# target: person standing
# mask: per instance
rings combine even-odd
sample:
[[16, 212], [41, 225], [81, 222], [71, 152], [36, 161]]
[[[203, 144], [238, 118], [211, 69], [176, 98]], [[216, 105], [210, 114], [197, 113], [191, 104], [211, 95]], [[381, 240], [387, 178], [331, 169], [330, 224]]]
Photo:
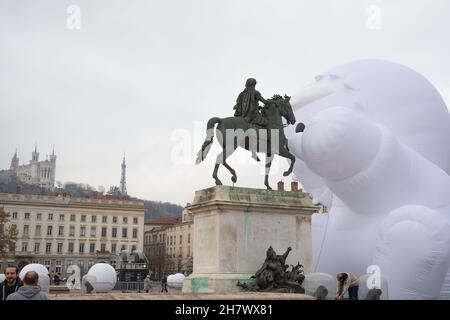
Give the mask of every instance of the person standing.
[[9, 295], [17, 291], [23, 284], [18, 275], [19, 271], [17, 267], [10, 266], [5, 268], [4, 272], [5, 276], [5, 280], [4, 282], [0, 284], [0, 300], [6, 300]]
[[33, 271], [28, 271], [25, 275], [23, 279], [24, 285], [17, 290], [17, 291], [13, 293], [8, 296], [7, 300], [48, 300], [48, 296], [47, 293], [43, 292], [38, 284], [39, 277], [37, 272]]
[[336, 277], [338, 284], [337, 292], [335, 298], [337, 300], [342, 300], [344, 299], [344, 295], [348, 292], [349, 298], [349, 300], [358, 300], [359, 280], [360, 279], [350, 273], [342, 272], [344, 273], [338, 273]]
[[144, 280], [144, 290], [147, 294], [150, 290], [151, 286], [150, 275], [147, 275]]
[[161, 292], [168, 292], [167, 287], [167, 276], [164, 276], [161, 282], [161, 287], [162, 285]]

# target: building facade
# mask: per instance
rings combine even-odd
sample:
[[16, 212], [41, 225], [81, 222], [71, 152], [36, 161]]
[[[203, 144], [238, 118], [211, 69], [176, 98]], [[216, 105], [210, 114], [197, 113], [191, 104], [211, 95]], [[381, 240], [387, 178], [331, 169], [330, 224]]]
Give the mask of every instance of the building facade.
[[60, 273], [65, 277], [67, 267], [74, 264], [79, 266], [82, 274], [86, 273], [91, 265], [101, 261], [109, 262], [118, 258], [119, 254], [124, 251], [131, 252], [135, 250], [142, 252], [143, 248], [144, 218], [145, 209], [143, 202], [123, 200], [83, 198], [73, 198], [65, 195], [49, 196], [12, 194], [0, 194], [0, 206], [11, 215], [9, 224], [15, 224], [19, 232], [18, 240], [10, 250], [9, 256], [0, 260], [1, 269], [9, 264], [20, 266], [30, 263], [40, 263], [47, 267], [51, 273]]
[[144, 243], [144, 251], [149, 261], [150, 267], [153, 273], [152, 277], [159, 279], [170, 274], [178, 273], [189, 274], [192, 272], [193, 252], [193, 222], [192, 215], [184, 209], [181, 221], [178, 219], [159, 219], [153, 220], [145, 224]]

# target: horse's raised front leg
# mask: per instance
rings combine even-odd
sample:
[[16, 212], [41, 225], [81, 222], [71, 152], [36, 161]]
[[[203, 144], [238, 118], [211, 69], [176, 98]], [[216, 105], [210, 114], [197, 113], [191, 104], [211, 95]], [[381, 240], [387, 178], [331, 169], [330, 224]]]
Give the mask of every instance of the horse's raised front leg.
[[272, 188], [270, 187], [268, 179], [272, 162], [273, 158], [273, 154], [272, 156], [270, 156], [266, 154], [265, 175], [265, 181], [264, 183], [266, 187], [268, 190], [272, 190]]
[[288, 176], [292, 173], [295, 162], [295, 156], [288, 151], [289, 150], [284, 147], [282, 147], [281, 146], [279, 155], [286, 158], [290, 159], [290, 166], [288, 170], [283, 173], [283, 176]]

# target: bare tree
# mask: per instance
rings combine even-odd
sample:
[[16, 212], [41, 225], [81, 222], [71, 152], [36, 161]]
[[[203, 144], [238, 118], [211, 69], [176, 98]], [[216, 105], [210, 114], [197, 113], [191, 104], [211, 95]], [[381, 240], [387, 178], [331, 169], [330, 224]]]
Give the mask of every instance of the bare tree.
[[10, 213], [5, 211], [3, 207], [0, 207], [0, 257], [3, 258], [7, 255], [11, 246], [17, 241], [18, 237], [18, 232], [16, 224], [6, 226], [10, 219]]

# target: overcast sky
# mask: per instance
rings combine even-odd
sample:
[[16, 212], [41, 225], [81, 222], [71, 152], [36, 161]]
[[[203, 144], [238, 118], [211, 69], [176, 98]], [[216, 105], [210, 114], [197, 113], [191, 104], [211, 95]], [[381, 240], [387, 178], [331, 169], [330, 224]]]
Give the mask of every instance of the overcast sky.
[[[9, 168], [12, 155], [17, 147], [21, 165], [29, 162], [36, 141], [42, 159], [55, 147], [57, 158], [56, 180], [89, 183], [93, 187], [119, 185], [122, 154], [126, 152], [128, 168], [127, 181], [129, 194], [146, 199], [168, 201], [183, 205], [193, 200], [195, 190], [212, 186], [213, 162], [220, 149], [216, 146], [211, 150], [209, 162], [194, 166], [194, 157], [205, 136], [204, 127], [209, 118], [231, 116], [237, 95], [243, 89], [246, 78], [254, 77], [258, 80], [257, 88], [266, 99], [276, 93], [294, 95], [321, 73], [334, 66], [357, 59], [368, 58], [388, 59], [408, 66], [423, 74], [434, 84], [449, 105], [450, 99], [450, 47], [448, 33], [450, 29], [450, 1], [446, 0], [370, 0], [316, 0], [312, 1], [236, 0], [131, 0], [42, 1], [0, 0], [0, 168]], [[251, 162], [249, 152], [241, 151], [230, 162], [238, 174], [238, 186], [263, 187], [263, 163]], [[77, 5], [81, 11], [80, 29], [69, 30], [67, 7]], [[273, 188], [287, 166], [286, 162], [276, 160], [271, 178]], [[223, 167], [219, 173], [223, 183], [230, 183], [230, 175]], [[373, 20], [377, 14], [367, 8], [371, 5], [380, 7], [379, 25]]]

